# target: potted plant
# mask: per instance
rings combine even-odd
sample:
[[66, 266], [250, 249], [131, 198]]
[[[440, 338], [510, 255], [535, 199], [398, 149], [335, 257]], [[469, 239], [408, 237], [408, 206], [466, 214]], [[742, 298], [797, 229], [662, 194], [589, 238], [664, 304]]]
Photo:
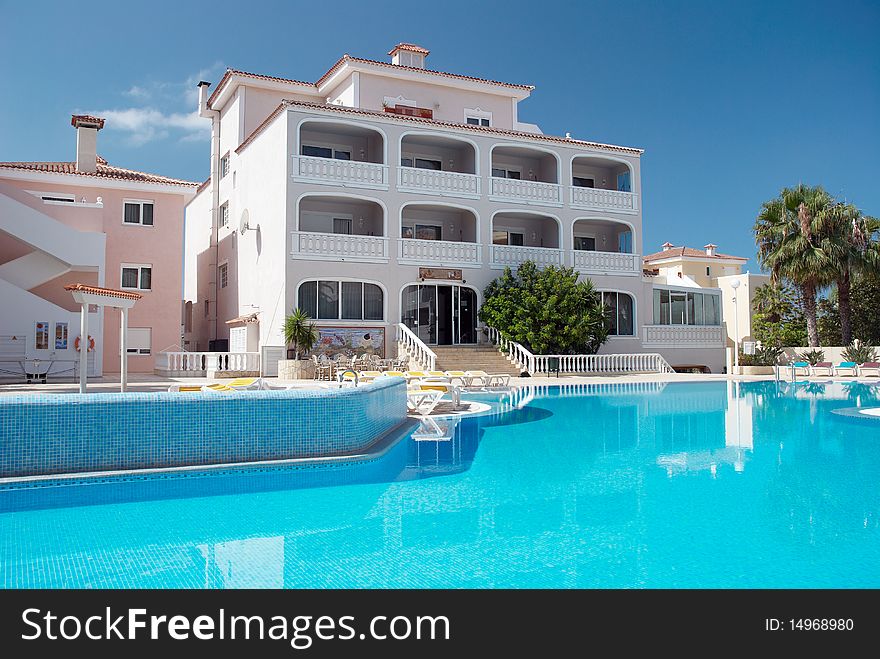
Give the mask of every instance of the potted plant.
[[745, 354], [741, 352], [739, 356], [739, 362], [742, 375], [770, 375], [774, 373], [774, 369], [778, 362], [779, 358], [782, 353], [782, 348], [773, 346], [763, 346], [755, 350], [755, 354]]
[[285, 343], [291, 347], [288, 351], [288, 359], [278, 361], [278, 378], [283, 379], [301, 379], [309, 377], [308, 368], [309, 360], [303, 359], [318, 340], [318, 332], [307, 313], [301, 309], [297, 308], [291, 314], [286, 316], [282, 330]]

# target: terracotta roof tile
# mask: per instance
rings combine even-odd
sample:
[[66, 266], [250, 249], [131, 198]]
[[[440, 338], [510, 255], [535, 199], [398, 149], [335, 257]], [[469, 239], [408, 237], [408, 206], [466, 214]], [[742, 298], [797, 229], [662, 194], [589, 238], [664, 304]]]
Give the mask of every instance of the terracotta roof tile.
[[90, 115], [72, 115], [71, 122], [71, 126], [77, 127], [77, 124], [81, 122], [88, 123], [92, 123], [97, 124], [96, 128], [99, 130], [104, 128], [105, 120], [106, 119]]
[[354, 114], [363, 116], [380, 117], [397, 121], [434, 126], [446, 127], [492, 135], [500, 135], [516, 137], [523, 137], [535, 140], [551, 142], [569, 146], [594, 148], [635, 155], [640, 155], [644, 151], [636, 148], [612, 145], [563, 137], [531, 133], [519, 131], [426, 119], [370, 110], [327, 104], [313, 103], [302, 101], [285, 100], [235, 149], [236, 153], [241, 153], [266, 126], [286, 108], [293, 107], [301, 107], [345, 114]]
[[119, 298], [124, 299], [138, 300], [142, 298], [142, 294], [136, 292], [123, 290], [98, 287], [78, 283], [63, 286], [65, 290], [73, 292], [80, 292]]
[[102, 157], [97, 156], [97, 171], [93, 173], [81, 172], [76, 170], [76, 163], [67, 161], [49, 162], [0, 162], [0, 168], [23, 170], [38, 172], [87, 176], [106, 179], [123, 180], [134, 182], [189, 186], [196, 187], [199, 183], [132, 170], [110, 165]]
[[404, 50], [417, 53], [422, 54], [426, 56], [430, 54], [429, 50], [415, 44], [404, 42], [399, 43], [393, 48], [388, 52], [388, 55], [393, 55], [399, 50]]
[[685, 257], [724, 259], [726, 260], [730, 259], [747, 261], [747, 258], [737, 256], [717, 253], [713, 256], [707, 256], [705, 249], [698, 249], [686, 247], [671, 247], [670, 249], [654, 253], [643, 257], [644, 263], [667, 259]]
[[196, 194], [199, 194], [209, 186], [211, 182], [211, 177], [209, 176], [206, 180], [199, 185], [196, 191]]
[[208, 99], [206, 104], [210, 107], [218, 94], [228, 80], [234, 75], [255, 79], [288, 83], [306, 86], [314, 88], [315, 93], [317, 93], [317, 88], [315, 83], [286, 78], [252, 73], [240, 70], [232, 69], [227, 69], [220, 81]]

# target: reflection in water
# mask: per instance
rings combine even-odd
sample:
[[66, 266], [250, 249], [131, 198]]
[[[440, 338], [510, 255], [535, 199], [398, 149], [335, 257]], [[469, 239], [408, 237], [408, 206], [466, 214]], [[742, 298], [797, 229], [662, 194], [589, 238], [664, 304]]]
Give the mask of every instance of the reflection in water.
[[0, 551], [5, 586], [63, 585], [169, 587], [400, 587], [879, 586], [880, 578], [872, 567], [880, 557], [880, 426], [854, 425], [830, 411], [877, 400], [877, 387], [824, 382], [821, 390], [801, 383], [755, 383], [676, 384], [637, 391], [609, 388], [573, 392], [563, 389], [525, 390], [487, 415], [426, 424], [375, 462], [274, 476], [249, 475], [228, 481], [222, 495], [0, 515], [0, 535], [12, 538]]

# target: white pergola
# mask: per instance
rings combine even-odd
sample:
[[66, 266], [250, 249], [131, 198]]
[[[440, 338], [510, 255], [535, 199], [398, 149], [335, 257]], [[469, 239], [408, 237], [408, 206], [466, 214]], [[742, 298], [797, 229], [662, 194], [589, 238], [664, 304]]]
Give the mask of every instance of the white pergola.
[[127, 389], [127, 342], [128, 312], [143, 295], [136, 292], [98, 287], [81, 284], [73, 284], [63, 287], [72, 293], [75, 302], [81, 305], [81, 319], [79, 369], [79, 393], [85, 393], [87, 380], [89, 329], [88, 310], [90, 305], [116, 308], [120, 309], [121, 320], [120, 325], [120, 350], [121, 354], [120, 389], [123, 393]]

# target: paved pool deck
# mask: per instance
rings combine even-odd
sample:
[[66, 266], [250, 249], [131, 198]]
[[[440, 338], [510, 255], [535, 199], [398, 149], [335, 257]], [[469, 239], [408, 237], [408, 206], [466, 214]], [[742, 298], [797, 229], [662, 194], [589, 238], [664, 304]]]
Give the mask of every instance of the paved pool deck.
[[[773, 375], [753, 376], [731, 376], [724, 374], [630, 374], [628, 375], [580, 376], [565, 375], [549, 377], [511, 378], [511, 386], [582, 384], [644, 382], [655, 382], [758, 381], [774, 381]], [[230, 379], [186, 378], [171, 378], [149, 374], [129, 374], [128, 390], [138, 392], [165, 391], [174, 384], [196, 385], [230, 381]], [[17, 380], [0, 379], [0, 395], [43, 394], [69, 394], [78, 392], [78, 384], [67, 379], [45, 384], [27, 384]], [[118, 375], [109, 374], [103, 377], [90, 379], [88, 383], [88, 393], [119, 392]], [[798, 376], [798, 381], [822, 382], [837, 381], [852, 381], [880, 384], [880, 377], [835, 376], [807, 377]], [[270, 378], [271, 384], [309, 388], [316, 388], [322, 384], [317, 380], [281, 380]]]

